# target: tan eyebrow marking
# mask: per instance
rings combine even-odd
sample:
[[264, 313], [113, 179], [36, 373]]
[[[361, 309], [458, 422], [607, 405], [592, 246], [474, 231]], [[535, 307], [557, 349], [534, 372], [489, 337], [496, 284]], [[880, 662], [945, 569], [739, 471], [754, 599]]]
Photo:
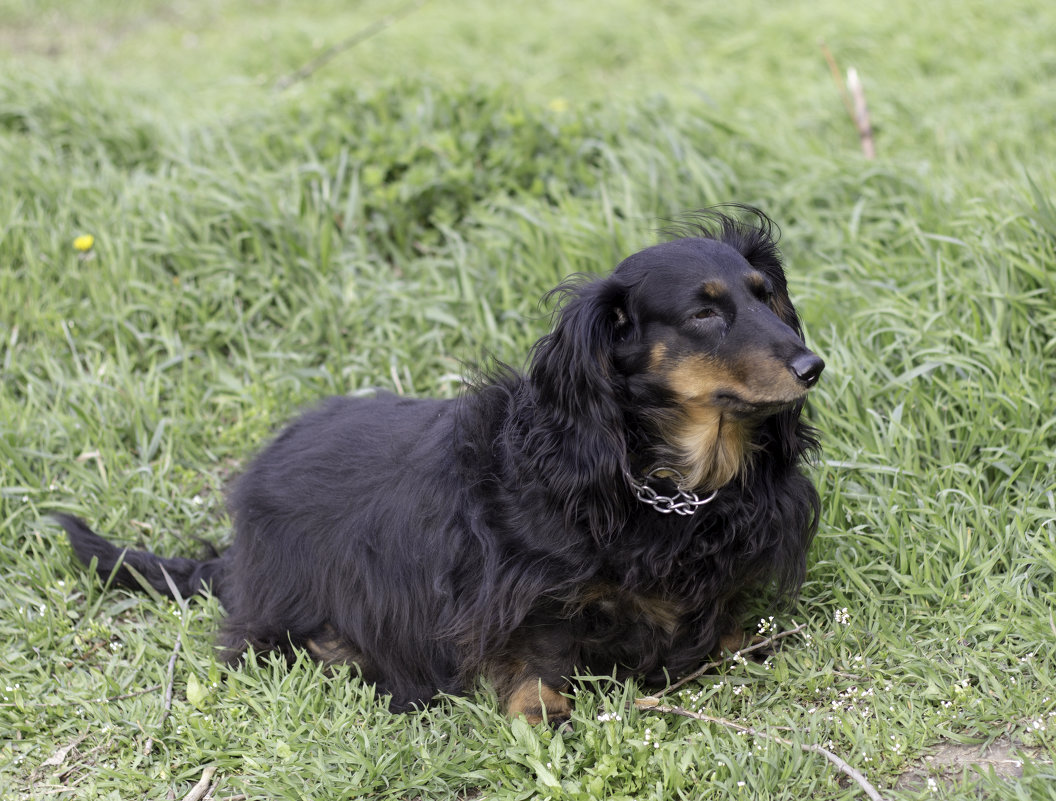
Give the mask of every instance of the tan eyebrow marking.
[[764, 290], [766, 287], [766, 278], [762, 273], [755, 271], [756, 272], [749, 273], [746, 279], [748, 285], [751, 290], [759, 292]]
[[700, 293], [703, 298], [713, 299], [723, 296], [727, 291], [727, 287], [724, 281], [716, 279], [704, 281], [700, 288]]

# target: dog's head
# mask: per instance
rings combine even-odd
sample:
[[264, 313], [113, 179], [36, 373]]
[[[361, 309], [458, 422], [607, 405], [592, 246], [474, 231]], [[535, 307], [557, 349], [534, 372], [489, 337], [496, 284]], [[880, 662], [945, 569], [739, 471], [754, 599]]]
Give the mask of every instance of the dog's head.
[[825, 362], [806, 347], [789, 292], [769, 219], [757, 212], [755, 226], [712, 213], [678, 239], [641, 251], [620, 263], [610, 280], [625, 288], [623, 307], [617, 310], [612, 351], [614, 366], [628, 380], [629, 397], [647, 407], [656, 439], [642, 456], [648, 469], [666, 465], [679, 471], [685, 489], [715, 490], [734, 479], [747, 467], [759, 443], [756, 434], [767, 420], [777, 420], [794, 429], [805, 395], [820, 377]]
[[759, 445], [757, 433], [769, 423], [785, 427], [782, 446], [795, 459], [803, 449], [793, 447], [804, 432], [796, 427], [803, 400], [822, 372], [825, 363], [804, 344], [798, 318], [790, 299], [770, 220], [753, 209], [755, 223], [744, 223], [719, 213], [704, 212], [673, 241], [650, 247], [623, 260], [609, 278], [559, 287], [564, 299], [553, 332], [537, 344], [530, 374], [542, 401], [560, 410], [566, 420], [603, 426], [605, 435], [594, 434], [595, 442], [604, 444], [610, 466], [627, 474], [666, 467], [680, 473], [683, 489], [715, 490], [742, 474]]
[[627, 287], [625, 308], [617, 312], [615, 353], [627, 368], [640, 373], [642, 359], [647, 357], [647, 375], [667, 387], [686, 412], [705, 410], [727, 413], [731, 419], [762, 417], [800, 401], [819, 378], [825, 363], [805, 346], [777, 258], [752, 260], [734, 246], [716, 238], [692, 237], [658, 245], [631, 256], [618, 267], [613, 278]]

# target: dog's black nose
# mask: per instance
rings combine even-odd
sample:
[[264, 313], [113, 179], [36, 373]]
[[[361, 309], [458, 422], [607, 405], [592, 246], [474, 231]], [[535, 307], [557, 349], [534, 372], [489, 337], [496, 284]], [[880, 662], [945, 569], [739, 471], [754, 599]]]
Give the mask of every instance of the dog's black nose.
[[798, 380], [809, 388], [815, 384], [820, 376], [825, 366], [824, 361], [814, 353], [805, 352], [796, 356], [789, 364], [789, 368]]

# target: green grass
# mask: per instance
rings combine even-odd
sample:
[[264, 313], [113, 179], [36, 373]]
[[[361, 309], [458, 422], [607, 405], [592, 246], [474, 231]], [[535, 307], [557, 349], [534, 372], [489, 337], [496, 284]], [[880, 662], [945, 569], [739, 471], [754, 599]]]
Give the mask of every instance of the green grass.
[[[1056, 127], [1056, 13], [1043, 2], [975, 3], [682, 3], [542, 4], [530, 13], [487, 2], [432, 2], [284, 93], [272, 85], [320, 50], [386, 14], [387, 4], [319, 2], [313, 12], [274, 2], [0, 3], [0, 467], [0, 796], [15, 798], [184, 797], [206, 766], [216, 766], [214, 798], [852, 798], [862, 793], [818, 754], [693, 720], [627, 708], [639, 690], [596, 677], [581, 686], [571, 734], [507, 722], [487, 693], [394, 717], [355, 676], [269, 662], [231, 672], [217, 665], [210, 640], [220, 613], [214, 601], [179, 604], [102, 588], [77, 565], [45, 511], [70, 509], [121, 541], [181, 555], [229, 538], [222, 488], [267, 436], [320, 395], [382, 388], [453, 397], [468, 366], [486, 353], [517, 364], [548, 323], [539, 297], [571, 271], [605, 272], [678, 212], [726, 200], [758, 204], [780, 222], [792, 289], [813, 345], [829, 364], [809, 410], [826, 448], [813, 474], [823, 498], [823, 519], [800, 604], [775, 624], [808, 626], [764, 666], [737, 666], [687, 687], [678, 704], [840, 754], [888, 798], [1056, 799], [1056, 402], [1056, 184], [1051, 133]], [[864, 161], [816, 40], [862, 73], [876, 127], [879, 159]], [[1022, 776], [943, 767], [924, 758], [956, 743], [980, 748], [1009, 740], [1023, 759]], [[171, 711], [163, 721], [167, 668], [177, 640]], [[87, 232], [96, 242], [87, 254], [71, 243]]]

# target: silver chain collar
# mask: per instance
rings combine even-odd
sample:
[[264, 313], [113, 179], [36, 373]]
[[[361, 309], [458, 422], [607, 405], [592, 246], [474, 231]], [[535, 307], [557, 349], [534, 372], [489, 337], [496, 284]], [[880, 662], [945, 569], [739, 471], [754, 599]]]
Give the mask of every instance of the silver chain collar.
[[[640, 483], [632, 476], [628, 475], [629, 482], [638, 500], [653, 507], [656, 511], [665, 514], [673, 513], [684, 516], [693, 515], [698, 508], [707, 504], [715, 498], [717, 491], [713, 491], [708, 497], [702, 498], [692, 491], [684, 490], [677, 484], [685, 479], [678, 471], [668, 467], [659, 467], [646, 474]], [[675, 481], [677, 494], [673, 496], [659, 494], [648, 482], [657, 478], [668, 478]]]

